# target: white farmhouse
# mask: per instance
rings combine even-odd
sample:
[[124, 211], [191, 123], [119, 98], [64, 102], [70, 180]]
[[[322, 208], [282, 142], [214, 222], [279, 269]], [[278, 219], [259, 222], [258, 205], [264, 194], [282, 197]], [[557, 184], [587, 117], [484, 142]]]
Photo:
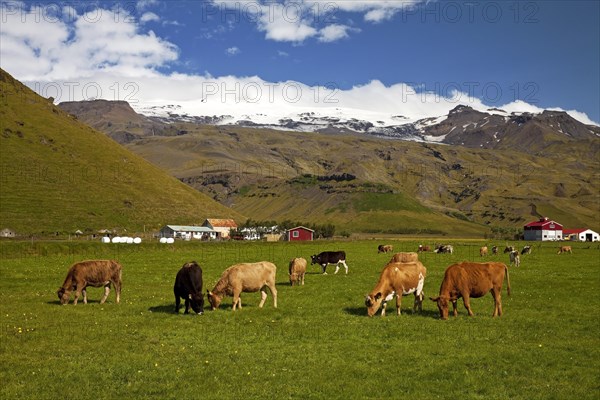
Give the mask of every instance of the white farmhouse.
[[600, 241], [600, 235], [596, 232], [590, 229], [564, 229], [563, 233], [565, 240], [578, 241], [584, 241], [591, 242]]

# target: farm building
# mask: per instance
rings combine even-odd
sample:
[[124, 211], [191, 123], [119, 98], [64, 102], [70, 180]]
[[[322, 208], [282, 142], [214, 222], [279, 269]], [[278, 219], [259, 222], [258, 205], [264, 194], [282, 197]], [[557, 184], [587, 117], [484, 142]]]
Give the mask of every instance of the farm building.
[[563, 235], [565, 240], [578, 241], [585, 241], [589, 242], [600, 241], [600, 235], [596, 232], [590, 229], [563, 229]]
[[301, 226], [297, 226], [299, 227], [292, 228], [287, 231], [286, 238], [287, 241], [312, 241], [314, 236], [314, 230]]
[[180, 238], [185, 240], [189, 240], [193, 239], [198, 240], [204, 240], [213, 239], [217, 237], [217, 233], [213, 230], [209, 228], [202, 226], [187, 226], [171, 225], [167, 225], [161, 229], [159, 233], [159, 238]]
[[547, 218], [542, 218], [537, 221], [531, 222], [524, 226], [524, 240], [529, 241], [548, 241], [563, 240], [563, 226], [556, 222]]
[[208, 228], [216, 232], [216, 238], [221, 239], [225, 239], [229, 238], [231, 229], [237, 229], [238, 227], [236, 223], [233, 219], [206, 219], [203, 224], [203, 226]]

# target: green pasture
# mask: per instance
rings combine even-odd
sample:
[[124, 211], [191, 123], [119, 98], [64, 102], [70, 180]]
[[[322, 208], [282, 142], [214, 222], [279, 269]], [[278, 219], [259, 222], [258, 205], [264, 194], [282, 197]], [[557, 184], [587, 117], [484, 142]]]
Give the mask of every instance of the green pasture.
[[[412, 296], [403, 298], [403, 315], [395, 316], [393, 302], [388, 305], [388, 316], [367, 318], [364, 299], [392, 254], [377, 254], [377, 244], [394, 244], [394, 251], [415, 251], [417, 241], [378, 241], [287, 243], [193, 243], [121, 245], [80, 242], [0, 242], [0, 399], [47, 399], [70, 398], [125, 399], [151, 398], [162, 399], [286, 399], [599, 399], [600, 393], [600, 251], [598, 244], [576, 243], [572, 255], [556, 255], [558, 243], [535, 244], [531, 255], [522, 256], [521, 268], [510, 268], [511, 298], [503, 291], [503, 317], [492, 319], [492, 296], [471, 301], [475, 316], [470, 319], [459, 301], [459, 317], [440, 321], [436, 305], [428, 299], [421, 314], [412, 314]], [[237, 262], [268, 260], [277, 264], [278, 309], [274, 309], [270, 294], [264, 309], [258, 309], [259, 293], [242, 294], [243, 310], [231, 312], [231, 298], [225, 298], [221, 309], [202, 316], [175, 314], [172, 286], [179, 267], [192, 259], [203, 267], [205, 290], [212, 287], [224, 269]], [[89, 304], [61, 306], [55, 293], [71, 264], [83, 259], [118, 259], [124, 266], [121, 304], [115, 305], [114, 293], [100, 306], [101, 288], [88, 289]], [[317, 266], [310, 267], [305, 286], [289, 287], [287, 262], [295, 256], [307, 257], [322, 250], [346, 250], [350, 273], [321, 275]], [[429, 271], [424, 287], [427, 297], [437, 294], [445, 267], [458, 260], [480, 260], [478, 250], [483, 241], [449, 241], [456, 249], [453, 255], [422, 254], [421, 259]], [[501, 254], [486, 258], [508, 262], [508, 256]]]

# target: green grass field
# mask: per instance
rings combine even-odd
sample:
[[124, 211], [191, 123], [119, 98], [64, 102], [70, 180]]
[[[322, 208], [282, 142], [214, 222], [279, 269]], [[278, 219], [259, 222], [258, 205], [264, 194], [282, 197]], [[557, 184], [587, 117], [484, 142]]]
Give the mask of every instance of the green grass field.
[[[574, 244], [574, 255], [556, 255], [557, 244], [534, 245], [533, 254], [522, 257], [522, 267], [509, 270], [513, 296], [509, 297], [503, 289], [503, 317], [492, 319], [492, 296], [471, 301], [476, 317], [468, 318], [461, 302], [458, 317], [441, 322], [435, 304], [427, 300], [422, 314], [412, 314], [412, 296], [403, 298], [403, 316], [395, 316], [393, 303], [388, 304], [388, 316], [367, 318], [363, 297], [372, 289], [391, 254], [376, 254], [379, 242], [245, 243], [193, 243], [125, 245], [104, 245], [87, 242], [38, 243], [0, 241], [0, 399], [49, 399], [93, 396], [99, 399], [157, 398], [162, 399], [220, 398], [379, 399], [383, 398], [446, 399], [598, 399], [600, 395], [600, 273], [600, 250], [597, 244]], [[242, 294], [243, 310], [231, 312], [231, 298], [226, 298], [221, 309], [202, 316], [175, 314], [172, 287], [177, 270], [189, 260], [197, 260], [203, 268], [205, 289], [212, 287], [224, 269], [235, 262], [269, 260], [277, 264], [278, 309], [273, 309], [270, 295], [263, 310], [258, 308], [259, 293]], [[73, 262], [97, 258], [116, 258], [124, 265], [122, 301], [116, 306], [113, 291], [105, 305], [99, 305], [102, 289], [88, 289], [89, 304], [60, 306], [55, 293]], [[349, 274], [321, 275], [317, 266], [310, 267], [304, 287], [289, 287], [286, 264], [293, 257], [342, 248], [348, 253]], [[457, 249], [453, 255], [424, 254], [421, 258], [428, 270], [424, 291], [428, 297], [437, 294], [445, 268], [456, 260], [479, 260], [478, 249], [484, 242], [450, 241]], [[398, 251], [416, 250], [416, 241], [388, 241]], [[487, 258], [507, 262], [507, 255]]]

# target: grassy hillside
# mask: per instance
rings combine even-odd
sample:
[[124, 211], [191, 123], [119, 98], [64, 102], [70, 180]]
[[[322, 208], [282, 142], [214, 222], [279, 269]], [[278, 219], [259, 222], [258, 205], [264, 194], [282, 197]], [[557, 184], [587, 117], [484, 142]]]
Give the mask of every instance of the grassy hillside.
[[202, 223], [205, 217], [231, 217], [242, 219], [240, 215], [184, 184], [100, 133], [79, 122], [47, 100], [38, 96], [0, 69], [1, 99], [0, 106], [0, 229], [9, 228], [23, 235], [56, 232], [72, 232], [78, 229], [89, 233], [104, 228], [132, 231], [154, 230], [167, 223]]

